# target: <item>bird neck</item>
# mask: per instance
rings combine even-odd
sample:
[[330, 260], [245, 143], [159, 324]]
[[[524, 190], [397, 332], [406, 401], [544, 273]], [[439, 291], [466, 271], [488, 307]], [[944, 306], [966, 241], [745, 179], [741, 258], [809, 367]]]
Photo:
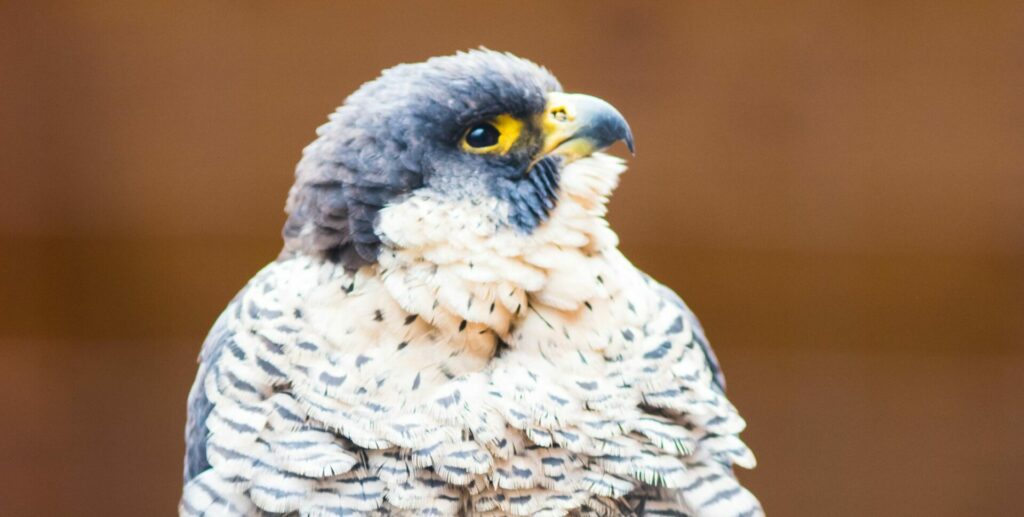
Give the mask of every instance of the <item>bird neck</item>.
[[388, 292], [404, 310], [423, 317], [439, 328], [463, 328], [470, 326], [493, 330], [504, 338], [515, 321], [537, 306], [567, 312], [578, 311], [590, 301], [610, 297], [616, 289], [608, 272], [622, 259], [617, 249], [618, 238], [604, 219], [607, 200], [625, 167], [620, 159], [599, 153], [567, 165], [560, 175], [559, 199], [548, 220], [528, 234], [504, 224], [507, 209], [496, 199], [450, 201], [425, 190], [382, 210], [376, 229], [384, 244], [375, 266]]

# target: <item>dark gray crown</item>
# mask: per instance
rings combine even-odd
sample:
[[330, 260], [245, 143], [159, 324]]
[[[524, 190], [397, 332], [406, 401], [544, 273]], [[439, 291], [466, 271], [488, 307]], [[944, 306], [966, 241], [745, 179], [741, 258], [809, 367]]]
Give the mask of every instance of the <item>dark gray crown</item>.
[[316, 133], [320, 136], [304, 150], [286, 206], [289, 216], [283, 230], [286, 254], [300, 252], [325, 256], [353, 269], [375, 262], [381, 243], [373, 228], [379, 210], [389, 202], [426, 184], [438, 168], [450, 164], [456, 169], [460, 158], [458, 143], [467, 125], [504, 112], [523, 117], [544, 111], [545, 93], [562, 89], [556, 79], [544, 68], [513, 55], [486, 50], [476, 50], [393, 67], [355, 91]]

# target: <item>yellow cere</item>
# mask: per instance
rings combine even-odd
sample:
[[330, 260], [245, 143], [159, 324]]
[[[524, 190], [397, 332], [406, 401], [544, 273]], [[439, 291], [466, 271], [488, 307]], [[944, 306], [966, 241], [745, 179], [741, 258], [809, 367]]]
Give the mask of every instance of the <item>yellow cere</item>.
[[540, 126], [545, 137], [541, 154], [546, 154], [551, 152], [557, 147], [561, 146], [578, 128], [575, 119], [575, 104], [573, 95], [560, 92], [552, 92], [547, 95], [548, 99], [545, 111], [540, 118]]
[[519, 138], [523, 129], [523, 122], [520, 120], [508, 114], [501, 114], [487, 122], [500, 132], [499, 140], [496, 144], [486, 147], [472, 147], [466, 143], [465, 137], [463, 137], [462, 144], [463, 149], [469, 152], [481, 154], [487, 153], [502, 154], [507, 153]]

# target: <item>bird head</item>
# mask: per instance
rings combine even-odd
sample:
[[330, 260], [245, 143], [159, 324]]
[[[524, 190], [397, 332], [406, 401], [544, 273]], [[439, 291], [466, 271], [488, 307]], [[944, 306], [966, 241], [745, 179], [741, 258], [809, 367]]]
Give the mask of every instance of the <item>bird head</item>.
[[[289, 219], [284, 228], [285, 252], [322, 255], [351, 269], [375, 262], [386, 237], [378, 226], [381, 211], [416, 196], [428, 196], [443, 215], [446, 206], [467, 203], [489, 207], [488, 224], [527, 237], [545, 223], [559, 202], [561, 173], [568, 165], [622, 140], [633, 151], [632, 132], [622, 115], [606, 101], [588, 95], [564, 93], [558, 81], [544, 68], [513, 55], [486, 50], [476, 50], [393, 67], [355, 91], [318, 131], [318, 138], [304, 150], [288, 200]], [[415, 222], [425, 228], [437, 223], [427, 216]]]

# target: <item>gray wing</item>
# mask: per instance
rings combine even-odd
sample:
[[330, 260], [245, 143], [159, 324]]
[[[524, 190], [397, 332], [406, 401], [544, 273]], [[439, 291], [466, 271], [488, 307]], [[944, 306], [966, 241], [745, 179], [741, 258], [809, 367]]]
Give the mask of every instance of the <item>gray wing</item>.
[[724, 393], [726, 386], [726, 381], [718, 360], [707, 338], [702, 325], [696, 315], [678, 295], [669, 288], [659, 283], [648, 276], [648, 280], [657, 287], [660, 294], [665, 301], [674, 305], [682, 310], [684, 316], [692, 326], [694, 330], [694, 338], [703, 350], [708, 365], [713, 375], [714, 382], [718, 389]]
[[[733, 471], [733, 464], [742, 459], [740, 464], [750, 469], [754, 463], [753, 456], [736, 435], [744, 425], [740, 419], [739, 429], [731, 430], [720, 421], [712, 425], [709, 420], [699, 441], [711, 454], [711, 458], [687, 462], [687, 468], [698, 479], [694, 483], [675, 489], [655, 487], [638, 492], [639, 515], [675, 515], [684, 516], [693, 514], [704, 515], [705, 508], [709, 514], [726, 515], [763, 516], [764, 512], [755, 496], [739, 484]], [[713, 386], [722, 394], [724, 402], [725, 379], [716, 356], [709, 343], [702, 326], [692, 310], [670, 289], [652, 280], [648, 279], [657, 289], [663, 300], [678, 308], [693, 327], [693, 338], [701, 347], [707, 364], [712, 374]], [[733, 407], [732, 416], [738, 418]]]
[[208, 435], [206, 424], [208, 418], [213, 409], [213, 404], [208, 398], [204, 389], [205, 381], [210, 368], [215, 364], [233, 337], [233, 333], [227, 328], [228, 315], [236, 310], [237, 301], [233, 301], [223, 313], [219, 316], [203, 344], [198, 360], [199, 365], [197, 375], [189, 393], [187, 405], [188, 413], [185, 434], [184, 482], [186, 483], [202, 472], [210, 468], [210, 464], [207, 458], [206, 446]]

